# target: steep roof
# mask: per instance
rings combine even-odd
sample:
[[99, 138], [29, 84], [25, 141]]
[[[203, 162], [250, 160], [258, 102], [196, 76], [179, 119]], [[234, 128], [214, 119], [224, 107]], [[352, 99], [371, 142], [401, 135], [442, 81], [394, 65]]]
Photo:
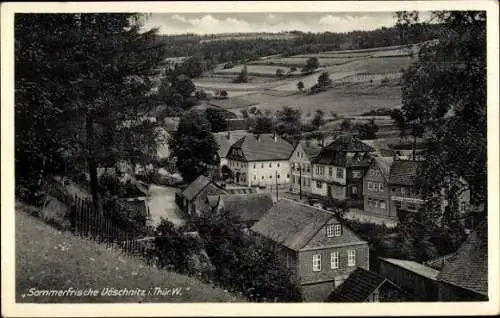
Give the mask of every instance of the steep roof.
[[258, 161], [281, 160], [288, 160], [294, 149], [292, 145], [277, 135], [275, 139], [273, 134], [262, 134], [258, 136], [252, 135], [246, 135], [232, 145], [232, 147], [239, 148], [243, 151], [243, 154], [246, 161]]
[[196, 179], [182, 192], [182, 196], [183, 196], [188, 200], [190, 201], [194, 199], [211, 181], [206, 176], [202, 175], [201, 175]]
[[[251, 229], [251, 230], [280, 244], [286, 247], [296, 251], [306, 247], [316, 234], [329, 220], [333, 219], [339, 222], [335, 216], [330, 212], [307, 205], [291, 200], [285, 198], [278, 201]], [[339, 244], [343, 244], [364, 242], [343, 225], [343, 235], [338, 237], [329, 238], [328, 242], [316, 242], [322, 244], [319, 246], [334, 246]]]
[[350, 274], [348, 278], [329, 295], [328, 300], [330, 302], [363, 302], [379, 287], [387, 280], [383, 277], [373, 272], [358, 267]]
[[421, 162], [416, 161], [406, 160], [395, 160], [392, 165], [390, 171], [389, 184], [400, 185], [406, 185], [411, 186], [415, 184], [415, 178], [417, 174], [417, 170]]
[[273, 200], [270, 193], [253, 193], [251, 194], [244, 194], [224, 195], [220, 196], [219, 206], [226, 211], [233, 213], [239, 217], [241, 221], [245, 222], [250, 221], [258, 221], [273, 205]]
[[388, 181], [390, 177], [390, 172], [393, 161], [394, 161], [392, 157], [385, 157], [377, 156], [373, 159], [375, 163], [380, 169], [385, 179]]
[[244, 136], [248, 134], [248, 132], [244, 131], [230, 131], [232, 132], [227, 132], [213, 133], [214, 138], [216, 142], [219, 146], [218, 153], [219, 157], [222, 158], [226, 157], [228, 152], [230, 148], [233, 144]]
[[438, 277], [439, 271], [435, 269], [425, 265], [418, 263], [414, 261], [404, 260], [389, 258], [380, 258], [389, 263], [405, 269], [421, 276], [434, 280]]
[[366, 156], [350, 157], [346, 156], [346, 153], [342, 152], [336, 152], [329, 150], [323, 149], [319, 155], [313, 160], [314, 163], [337, 166], [346, 167], [368, 167], [372, 161], [371, 157], [367, 155]]
[[318, 156], [321, 151], [321, 147], [318, 145], [314, 143], [308, 143], [304, 141], [300, 141], [302, 142], [298, 143], [294, 150], [300, 145], [302, 150], [304, 151], [310, 160], [314, 159], [317, 155]]
[[326, 150], [338, 152], [372, 152], [376, 150], [359, 139], [355, 137], [348, 135], [343, 135], [338, 137], [332, 142], [327, 146], [325, 148]]
[[483, 222], [465, 241], [458, 250], [454, 258], [445, 263], [441, 271], [438, 276], [438, 280], [484, 295], [488, 295], [488, 230], [487, 223]]

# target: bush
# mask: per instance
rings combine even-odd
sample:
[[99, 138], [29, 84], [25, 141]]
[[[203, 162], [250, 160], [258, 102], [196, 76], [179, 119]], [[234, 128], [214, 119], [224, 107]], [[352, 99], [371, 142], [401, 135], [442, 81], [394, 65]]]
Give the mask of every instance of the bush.
[[382, 84], [385, 84], [389, 82], [389, 78], [388, 77], [384, 77], [381, 81]]

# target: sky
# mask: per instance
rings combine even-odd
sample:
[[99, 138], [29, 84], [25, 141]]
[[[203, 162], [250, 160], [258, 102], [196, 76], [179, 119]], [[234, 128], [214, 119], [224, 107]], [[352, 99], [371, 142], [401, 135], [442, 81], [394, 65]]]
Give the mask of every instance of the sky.
[[[307, 12], [279, 13], [257, 12], [253, 13], [249, 12], [214, 13], [153, 13], [146, 19], [145, 28], [158, 27], [160, 34], [180, 34], [185, 33], [206, 34], [229, 33], [268, 32], [276, 32], [296, 30], [307, 32], [347, 32], [355, 30], [372, 30], [383, 27], [389, 27], [394, 25], [396, 21], [393, 12]], [[428, 14], [422, 11], [421, 15], [424, 19]]]

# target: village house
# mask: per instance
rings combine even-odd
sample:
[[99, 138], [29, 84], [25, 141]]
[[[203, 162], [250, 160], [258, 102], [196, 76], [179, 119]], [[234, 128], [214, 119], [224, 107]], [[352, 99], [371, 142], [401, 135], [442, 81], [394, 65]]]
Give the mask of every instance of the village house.
[[342, 199], [361, 200], [363, 197], [363, 176], [371, 162], [370, 152], [375, 150], [355, 137], [346, 135], [337, 138], [327, 146], [322, 149], [317, 157], [313, 160], [312, 193], [324, 197], [331, 197], [337, 199]]
[[291, 177], [290, 182], [290, 188], [293, 193], [312, 193], [311, 187], [313, 174], [312, 161], [319, 153], [322, 148], [318, 145], [313, 143], [301, 142], [296, 145], [296, 146], [290, 158], [290, 173]]
[[391, 210], [391, 206], [390, 202], [391, 198], [391, 194], [389, 184], [390, 171], [393, 161], [393, 157], [387, 157], [375, 156], [364, 176], [363, 185], [364, 211], [386, 217], [397, 217], [397, 211]]
[[207, 207], [207, 195], [215, 195], [223, 193], [227, 193], [223, 188], [205, 176], [201, 175], [191, 183], [185, 190], [180, 193], [176, 193], [176, 202], [179, 207], [186, 213], [191, 216], [198, 215], [206, 211]]
[[388, 258], [380, 258], [380, 275], [386, 277], [411, 295], [418, 301], [438, 301], [438, 285], [437, 278], [440, 271], [423, 264], [414, 261]]
[[234, 216], [238, 218], [244, 228], [249, 228], [255, 224], [273, 205], [273, 200], [270, 193], [264, 193], [236, 194], [229, 195], [223, 194], [207, 197], [208, 203], [212, 211], [217, 212], [223, 211], [231, 213]]
[[281, 252], [281, 258], [297, 280], [301, 287], [303, 299], [307, 301], [325, 301], [334, 288], [341, 285], [357, 267], [369, 270], [369, 250], [368, 243], [361, 239], [330, 212], [288, 199], [281, 199], [251, 228], [251, 232], [274, 242]]
[[214, 138], [218, 146], [219, 146], [217, 152], [218, 157], [219, 161], [219, 165], [221, 168], [223, 174], [229, 171], [227, 156], [229, 150], [234, 143], [243, 137], [249, 134], [247, 131], [241, 130], [239, 131], [232, 131], [213, 133]]
[[415, 180], [420, 162], [411, 160], [396, 160], [392, 163], [390, 171], [388, 186], [390, 189], [391, 197], [389, 210], [396, 214], [399, 217], [406, 212], [417, 212], [425, 202], [416, 189], [415, 184]]
[[346, 280], [329, 295], [328, 302], [394, 302], [409, 301], [413, 299], [403, 290], [398, 286], [386, 278], [374, 272], [358, 267], [349, 276]]
[[264, 187], [273, 186], [289, 186], [290, 174], [289, 158], [293, 151], [293, 146], [282, 138], [275, 134], [262, 134], [260, 135], [247, 135], [241, 138], [230, 147], [227, 157], [228, 166], [233, 177], [233, 182], [240, 185]]
[[486, 222], [482, 222], [476, 230], [470, 234], [454, 255], [444, 262], [440, 272], [437, 277], [440, 301], [488, 301], [488, 228]]

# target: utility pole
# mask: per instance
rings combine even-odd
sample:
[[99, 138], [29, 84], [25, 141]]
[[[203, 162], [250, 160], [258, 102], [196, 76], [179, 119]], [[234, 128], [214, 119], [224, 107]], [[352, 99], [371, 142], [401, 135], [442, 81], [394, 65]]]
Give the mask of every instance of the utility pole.
[[278, 197], [278, 180], [277, 175], [278, 177], [278, 172], [276, 169], [275, 181], [276, 179], [276, 194], [277, 202], [279, 198]]
[[302, 197], [302, 167], [300, 163], [299, 164], [299, 198], [301, 201]]

